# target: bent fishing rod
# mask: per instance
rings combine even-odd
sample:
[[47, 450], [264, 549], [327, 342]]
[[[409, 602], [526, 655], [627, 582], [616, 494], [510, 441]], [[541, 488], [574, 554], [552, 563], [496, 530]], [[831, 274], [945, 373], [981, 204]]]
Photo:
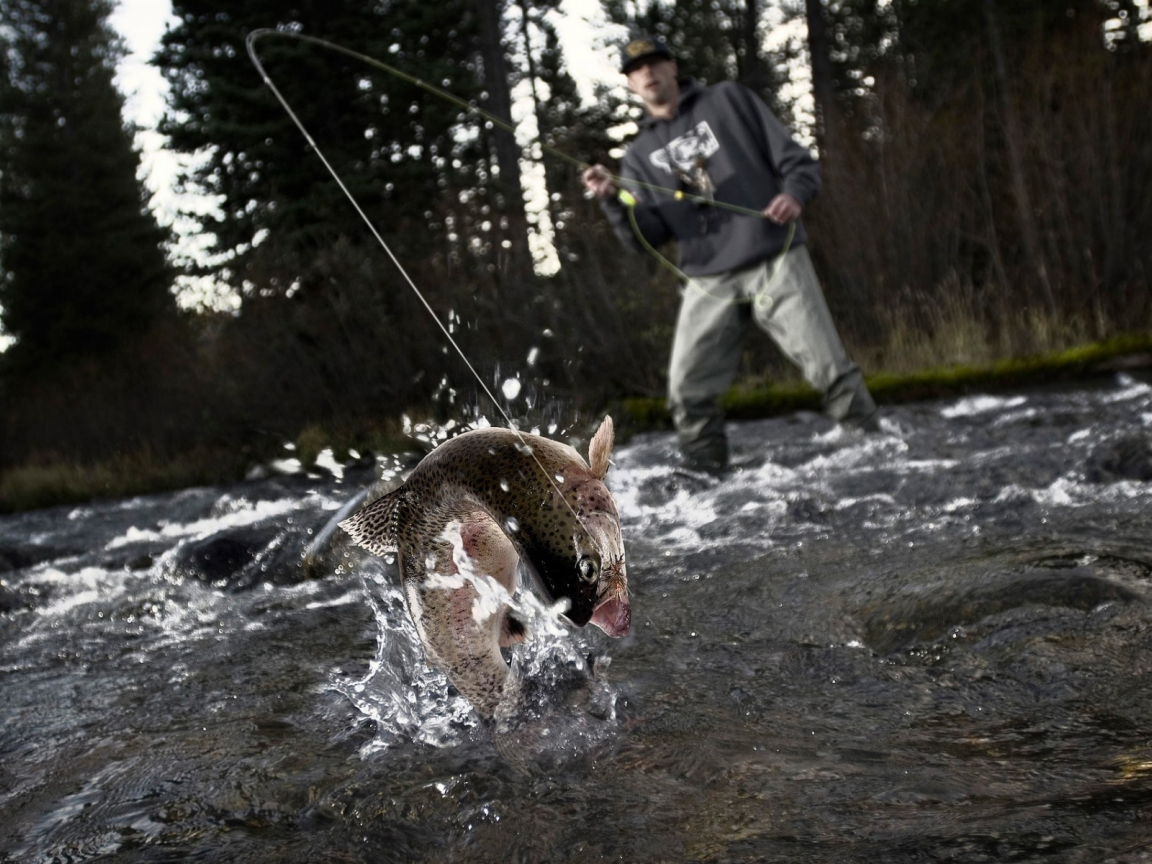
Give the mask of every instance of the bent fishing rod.
[[[271, 37], [285, 38], [327, 49], [359, 61], [419, 88], [489, 122], [510, 134], [517, 134], [513, 124], [445, 90], [380, 60], [326, 39], [269, 28], [260, 28], [249, 33], [245, 40], [249, 58], [264, 82], [317, 156], [327, 171], [442, 333], [511, 429], [519, 435], [511, 419], [454, 338], [326, 156], [296, 112], [265, 69], [256, 50], [256, 43], [261, 39]], [[694, 282], [646, 242], [637, 225], [634, 212], [638, 202], [625, 186], [668, 194], [676, 200], [708, 205], [755, 218], [766, 218], [764, 212], [707, 197], [605, 172], [618, 185], [620, 202], [628, 209], [631, 223], [642, 245], [665, 266], [669, 268], [690, 285]], [[537, 138], [536, 144], [542, 151], [583, 172], [593, 166]], [[786, 242], [790, 246], [795, 227], [793, 223]], [[557, 487], [559, 498], [566, 501]]]

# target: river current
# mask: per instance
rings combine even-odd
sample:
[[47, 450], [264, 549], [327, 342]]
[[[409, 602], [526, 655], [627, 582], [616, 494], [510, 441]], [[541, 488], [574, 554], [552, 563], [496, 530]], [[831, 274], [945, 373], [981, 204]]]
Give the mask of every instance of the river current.
[[885, 407], [879, 433], [843, 431], [812, 413], [730, 425], [735, 471], [721, 480], [676, 474], [671, 434], [640, 435], [617, 449], [608, 481], [622, 513], [633, 608], [633, 634], [613, 641], [592, 628], [572, 632], [548, 609], [524, 596], [537, 637], [510, 657], [539, 695], [532, 717], [505, 737], [489, 735], [440, 674], [426, 667], [391, 566], [342, 544], [331, 523], [387, 466], [293, 466], [253, 482], [0, 517], [0, 860], [18, 862], [848, 862], [1151, 861], [1152, 838], [1152, 378], [1135, 372], [1039, 390]]

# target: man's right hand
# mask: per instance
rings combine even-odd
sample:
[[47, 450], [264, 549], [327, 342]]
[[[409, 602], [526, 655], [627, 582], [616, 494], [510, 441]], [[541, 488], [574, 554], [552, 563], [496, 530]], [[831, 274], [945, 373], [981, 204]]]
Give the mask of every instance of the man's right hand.
[[617, 188], [610, 173], [604, 166], [597, 164], [586, 169], [581, 176], [586, 189], [595, 197], [602, 200], [609, 198], [616, 194]]

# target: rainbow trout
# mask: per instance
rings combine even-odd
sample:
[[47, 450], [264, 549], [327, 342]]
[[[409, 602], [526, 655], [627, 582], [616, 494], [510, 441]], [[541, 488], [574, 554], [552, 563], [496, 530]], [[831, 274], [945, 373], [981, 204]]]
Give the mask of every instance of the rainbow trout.
[[396, 554], [407, 603], [429, 661], [440, 668], [483, 718], [512, 707], [520, 687], [499, 649], [527, 639], [527, 626], [514, 615], [510, 605], [520, 561], [534, 574], [552, 602], [567, 600], [566, 617], [579, 627], [591, 622], [611, 636], [624, 636], [631, 630], [624, 550], [615, 502], [604, 483], [613, 442], [612, 419], [607, 416], [590, 442], [588, 463], [570, 445], [497, 427], [472, 431], [446, 441], [422, 460], [402, 485], [339, 524], [357, 544], [377, 556]]

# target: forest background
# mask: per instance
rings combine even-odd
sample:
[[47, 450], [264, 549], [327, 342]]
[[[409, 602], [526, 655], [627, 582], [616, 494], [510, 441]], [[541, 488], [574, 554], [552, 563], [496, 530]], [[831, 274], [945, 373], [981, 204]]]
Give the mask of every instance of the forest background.
[[[305, 462], [325, 446], [363, 451], [391, 447], [413, 421], [463, 422], [499, 414], [256, 73], [243, 45], [250, 30], [272, 27], [327, 39], [381, 60], [500, 117], [511, 118], [514, 99], [530, 101], [525, 134], [517, 136], [396, 76], [304, 43], [272, 38], [260, 42], [265, 67], [507, 413], [527, 426], [573, 430], [607, 405], [661, 395], [678, 295], [674, 276], [649, 257], [624, 254], [595, 203], [584, 199], [578, 168], [543, 151], [539, 140], [581, 162], [615, 164], [639, 111], [619, 86], [599, 85], [593, 101], [582, 100], [556, 36], [558, 0], [327, 0], [173, 0], [175, 18], [154, 60], [171, 88], [161, 131], [171, 151], [189, 156], [177, 188], [217, 206], [184, 216], [202, 251], [190, 259], [152, 213], [113, 75], [123, 48], [108, 24], [111, 0], [0, 0], [0, 322], [12, 344], [0, 357], [0, 510], [236, 477], [293, 441]], [[893, 373], [1026, 356], [1150, 330], [1152, 249], [1152, 20], [1146, 0], [651, 0], [601, 0], [608, 21], [665, 36], [686, 75], [747, 84], [795, 128], [797, 69], [810, 84], [824, 189], [805, 214], [814, 258], [845, 343], [867, 373]], [[742, 385], [797, 380], [766, 339], [748, 342]], [[188, 284], [213, 284], [228, 303], [188, 301]]]

